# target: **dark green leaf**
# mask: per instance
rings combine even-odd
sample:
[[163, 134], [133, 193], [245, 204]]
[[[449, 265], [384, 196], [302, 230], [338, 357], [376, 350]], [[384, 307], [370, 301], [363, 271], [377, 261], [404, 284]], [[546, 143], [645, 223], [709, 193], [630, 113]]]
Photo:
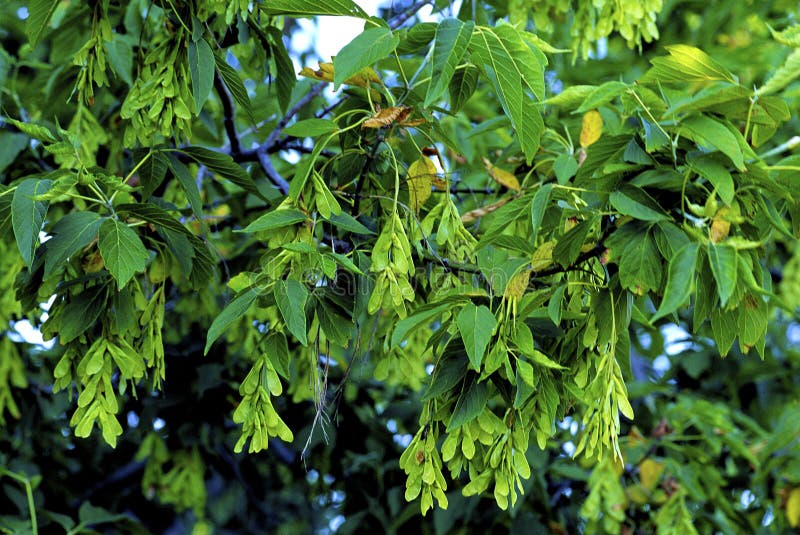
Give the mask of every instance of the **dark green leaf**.
[[260, 190], [249, 174], [228, 155], [208, 149], [204, 147], [194, 146], [180, 148], [180, 151], [206, 167], [213, 172], [226, 179], [245, 190], [258, 196], [264, 198], [264, 194]]
[[479, 416], [486, 406], [489, 398], [489, 388], [486, 382], [470, 382], [465, 386], [460, 395], [453, 410], [453, 413], [447, 426], [447, 433], [456, 429]]
[[552, 189], [552, 184], [546, 184], [541, 186], [534, 196], [531, 203], [532, 234], [530, 238], [531, 243], [536, 244], [536, 240], [541, 229], [543, 219], [549, 203]]
[[570, 266], [576, 261], [585, 242], [596, 221], [594, 217], [579, 223], [558, 240], [553, 250], [553, 259], [563, 267]]
[[639, 236], [638, 240], [626, 247], [619, 264], [619, 276], [621, 285], [638, 295], [643, 295], [651, 291], [656, 291], [661, 288], [662, 272], [661, 259], [655, 243], [649, 232], [647, 232]]
[[432, 69], [431, 82], [428, 87], [423, 106], [428, 107], [438, 99], [448, 86], [455, 71], [466, 51], [474, 28], [474, 22], [470, 21], [463, 22], [454, 18], [446, 18], [439, 23], [436, 31], [432, 59]]
[[203, 218], [202, 201], [195, 178], [191, 173], [187, 167], [172, 155], [169, 155], [169, 165], [182, 188], [193, 212], [198, 221], [202, 222]]
[[610, 195], [609, 200], [612, 206], [622, 214], [644, 221], [664, 221], [669, 220], [669, 216], [665, 215], [660, 206], [649, 196], [642, 190], [634, 186], [629, 186], [623, 189], [615, 191]]
[[328, 219], [330, 223], [339, 228], [352, 233], [364, 235], [374, 235], [374, 232], [362, 224], [350, 215], [345, 212], [337, 214], [332, 213]]
[[53, 237], [46, 242], [44, 278], [46, 279], [57, 270], [61, 268], [68, 258], [75, 254], [88, 245], [96, 238], [101, 222], [100, 216], [94, 212], [73, 212], [60, 219], [52, 229]]
[[454, 113], [458, 112], [471, 97], [475, 92], [477, 86], [480, 73], [479, 69], [473, 65], [468, 64], [457, 68], [452, 77], [448, 86], [450, 102], [450, 111]]
[[11, 204], [11, 216], [14, 233], [18, 248], [24, 261], [30, 269], [32, 264], [34, 251], [39, 240], [39, 236], [49, 205], [46, 201], [36, 201], [35, 197], [48, 191], [52, 184], [51, 180], [29, 178], [18, 184], [13, 196]]
[[288, 108], [291, 100], [292, 93], [296, 84], [297, 78], [294, 72], [294, 66], [284, 44], [281, 30], [275, 27], [271, 26], [265, 29], [270, 40], [272, 53], [276, 66], [276, 71], [274, 79], [278, 101], [284, 113]]
[[216, 68], [222, 78], [225, 85], [237, 104], [245, 111], [251, 122], [254, 122], [254, 114], [248, 93], [237, 71], [233, 68], [219, 55], [215, 55], [215, 62]]
[[250, 308], [258, 296], [258, 291], [254, 288], [250, 288], [243, 291], [230, 301], [218, 316], [213, 321], [208, 331], [206, 344], [204, 350], [204, 354], [207, 354], [211, 346], [230, 326], [233, 323], [242, 317]]
[[735, 191], [733, 178], [727, 168], [712, 155], [702, 155], [704, 156], [688, 160], [689, 166], [699, 175], [709, 180], [721, 199], [725, 204], [730, 206], [732, 204]]
[[213, 86], [214, 77], [215, 61], [214, 55], [209, 44], [203, 39], [196, 41], [190, 41], [188, 45], [188, 56], [192, 86], [192, 94], [195, 105], [195, 113], [199, 114], [203, 107], [210, 93]]

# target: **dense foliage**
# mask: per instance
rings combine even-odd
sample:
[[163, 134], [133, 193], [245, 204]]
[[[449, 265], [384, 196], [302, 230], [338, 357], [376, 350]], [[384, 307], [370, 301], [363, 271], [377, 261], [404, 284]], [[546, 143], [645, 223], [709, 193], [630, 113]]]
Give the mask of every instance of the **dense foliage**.
[[[530, 533], [746, 533], [787, 531], [800, 525], [800, 168], [797, 108], [800, 103], [800, 12], [793, 2], [583, 0], [393, 1], [372, 18], [351, 0], [90, 0], [34, 0], [0, 5], [0, 103], [0, 421], [1, 529], [14, 533], [62, 528], [67, 532], [391, 532], [414, 529], [427, 533], [500, 529]], [[342, 49], [320, 59], [288, 45], [319, 14], [363, 19], [364, 31]], [[34, 344], [20, 334], [26, 324], [50, 343]]]

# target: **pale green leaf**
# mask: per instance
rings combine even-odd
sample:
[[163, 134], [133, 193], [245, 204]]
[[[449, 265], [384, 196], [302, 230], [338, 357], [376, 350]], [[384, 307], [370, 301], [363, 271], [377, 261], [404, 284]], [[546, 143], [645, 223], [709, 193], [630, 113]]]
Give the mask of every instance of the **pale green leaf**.
[[794, 80], [800, 76], [800, 49], [796, 49], [791, 52], [785, 61], [765, 83], [756, 90], [756, 94], [760, 96], [771, 94], [781, 90]]
[[262, 10], [271, 15], [290, 15], [307, 16], [309, 17], [318, 15], [349, 16], [361, 18], [367, 18], [368, 16], [356, 3], [351, 0], [269, 0], [260, 6]]
[[59, 3], [59, 0], [32, 0], [27, 3], [28, 17], [26, 24], [26, 31], [31, 46], [34, 47], [39, 41]]
[[328, 134], [337, 131], [338, 127], [335, 122], [325, 119], [310, 118], [296, 122], [296, 123], [284, 129], [284, 134], [301, 138], [308, 137], [316, 137], [324, 134]]
[[688, 300], [691, 293], [698, 253], [698, 243], [690, 242], [678, 251], [675, 256], [670, 262], [667, 282], [663, 298], [658, 310], [651, 320], [653, 322], [675, 311]]
[[252, 233], [253, 232], [274, 230], [302, 222], [306, 220], [307, 216], [298, 210], [292, 209], [280, 209], [264, 214], [249, 224], [242, 232]]
[[647, 83], [670, 83], [674, 82], [697, 83], [717, 81], [725, 81], [736, 84], [736, 78], [723, 66], [704, 52], [697, 48], [685, 45], [666, 46], [669, 56], [654, 58], [651, 62], [653, 66], [640, 81]]
[[716, 120], [706, 116], [696, 115], [683, 120], [680, 124], [680, 130], [682, 134], [699, 144], [708, 147], [714, 147], [730, 158], [736, 168], [740, 170], [745, 170], [743, 152], [736, 138], [727, 127]]
[[290, 333], [304, 346], [308, 344], [307, 335], [307, 323], [305, 310], [305, 306], [308, 296], [308, 291], [302, 283], [296, 280], [289, 279], [277, 281], [274, 288], [274, 296], [279, 310]]
[[394, 51], [399, 43], [400, 38], [389, 29], [382, 26], [366, 30], [341, 49], [334, 59], [334, 89], [338, 89], [342, 83], [363, 69], [370, 66], [377, 61], [386, 57]]
[[708, 247], [708, 258], [714, 278], [717, 284], [717, 289], [719, 294], [721, 306], [725, 307], [733, 293], [735, 289], [737, 281], [738, 265], [738, 255], [735, 248], [725, 245], [719, 245], [709, 242]]
[[479, 371], [487, 347], [497, 322], [495, 317], [485, 305], [477, 306], [472, 303], [469, 303], [463, 307], [456, 320], [457, 325], [462, 337], [467, 354], [474, 369]]

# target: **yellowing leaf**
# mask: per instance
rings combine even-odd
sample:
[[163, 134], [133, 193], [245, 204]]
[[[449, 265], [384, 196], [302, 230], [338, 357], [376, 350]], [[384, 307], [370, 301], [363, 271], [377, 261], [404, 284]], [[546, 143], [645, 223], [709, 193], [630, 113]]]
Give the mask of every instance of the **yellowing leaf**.
[[518, 299], [522, 297], [527, 289], [530, 279], [531, 271], [525, 270], [514, 275], [509, 281], [504, 293], [504, 297], [507, 299]]
[[800, 487], [796, 487], [790, 492], [786, 502], [786, 512], [787, 520], [792, 528], [800, 526]]
[[554, 240], [550, 240], [541, 244], [534, 252], [531, 259], [531, 267], [534, 272], [541, 271], [549, 267], [553, 264], [553, 250], [556, 243]]
[[[333, 63], [320, 62], [317, 70], [307, 67], [303, 67], [299, 74], [302, 76], [325, 82], [333, 82], [334, 76], [334, 67]], [[358, 72], [354, 75], [345, 80], [344, 84], [362, 87], [368, 87], [371, 82], [382, 84], [382, 81], [376, 72], [371, 68], [367, 67]]]
[[409, 116], [412, 110], [408, 107], [404, 106], [398, 106], [378, 110], [376, 114], [363, 122], [361, 126], [363, 128], [379, 128], [388, 126], [395, 122], [402, 122]]
[[641, 486], [646, 490], [652, 490], [658, 482], [659, 479], [665, 468], [663, 463], [647, 458], [642, 461], [639, 465], [639, 471]]
[[433, 162], [425, 156], [422, 156], [408, 167], [407, 180], [409, 191], [409, 204], [416, 213], [420, 208], [431, 195], [431, 190], [432, 180], [436, 174], [436, 168]]
[[496, 167], [487, 159], [483, 157], [483, 161], [488, 173], [495, 181], [509, 189], [515, 191], [520, 191], [520, 185], [518, 180], [514, 174], [505, 170]]
[[603, 125], [603, 121], [600, 113], [596, 110], [592, 110], [583, 115], [581, 134], [580, 132], [580, 145], [585, 148], [596, 142], [601, 137]]

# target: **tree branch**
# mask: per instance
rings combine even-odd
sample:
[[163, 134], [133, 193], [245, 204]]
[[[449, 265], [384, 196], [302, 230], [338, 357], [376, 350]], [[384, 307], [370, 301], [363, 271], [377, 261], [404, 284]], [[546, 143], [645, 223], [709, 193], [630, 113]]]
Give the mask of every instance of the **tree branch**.
[[389, 28], [393, 30], [398, 28], [418, 12], [424, 6], [432, 4], [432, 0], [421, 0], [414, 3], [406, 9], [388, 21]]
[[242, 153], [241, 146], [235, 125], [235, 113], [231, 96], [226, 87], [218, 71], [215, 71], [214, 82], [214, 86], [220, 98], [223, 110], [223, 122], [226, 133], [229, 140], [231, 156], [235, 158]]

